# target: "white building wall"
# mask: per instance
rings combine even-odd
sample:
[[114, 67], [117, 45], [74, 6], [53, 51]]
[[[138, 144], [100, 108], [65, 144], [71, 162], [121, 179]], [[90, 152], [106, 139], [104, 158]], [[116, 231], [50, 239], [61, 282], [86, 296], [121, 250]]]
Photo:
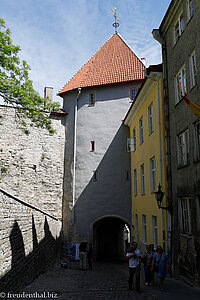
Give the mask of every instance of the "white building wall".
[[[137, 87], [137, 83], [108, 86], [88, 89], [83, 89], [78, 100], [77, 127], [76, 175], [75, 188], [75, 203], [72, 221], [78, 234], [87, 238], [89, 237], [91, 224], [97, 219], [107, 215], [116, 215], [130, 222], [130, 207], [131, 203], [130, 186], [130, 158], [126, 148], [126, 141], [130, 131], [121, 123], [130, 106], [130, 87]], [[74, 108], [78, 91], [66, 94], [64, 100], [64, 110], [68, 112], [68, 118], [66, 130], [66, 154], [65, 161], [69, 168], [71, 181], [65, 180], [65, 195], [64, 199], [65, 205], [65, 209], [72, 206], [72, 189], [73, 167], [73, 141], [72, 134], [74, 134]], [[94, 106], [88, 106], [89, 102], [89, 92], [95, 92], [95, 99], [96, 101]], [[90, 142], [95, 140], [95, 151], [91, 153]], [[97, 170], [97, 181], [94, 183], [93, 172]], [[64, 213], [65, 218], [69, 217], [66, 211]], [[127, 179], [127, 171], [129, 177]]]

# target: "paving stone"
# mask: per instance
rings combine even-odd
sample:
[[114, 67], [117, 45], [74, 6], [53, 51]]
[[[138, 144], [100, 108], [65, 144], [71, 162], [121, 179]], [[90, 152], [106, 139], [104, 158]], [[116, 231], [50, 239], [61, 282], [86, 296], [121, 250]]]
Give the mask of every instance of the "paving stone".
[[[127, 262], [99, 262], [94, 264], [94, 269], [83, 271], [79, 269], [79, 262], [71, 263], [70, 268], [62, 269], [58, 262], [51, 270], [40, 276], [22, 291], [28, 294], [35, 293], [41, 294], [45, 292], [51, 294], [58, 296], [54, 299], [64, 300], [65, 299], [87, 300], [106, 299], [133, 299], [140, 300], [144, 299], [149, 300], [155, 299], [152, 295], [148, 294], [144, 287], [139, 295], [136, 291], [128, 291], [128, 267]], [[32, 300], [36, 298], [28, 298]]]

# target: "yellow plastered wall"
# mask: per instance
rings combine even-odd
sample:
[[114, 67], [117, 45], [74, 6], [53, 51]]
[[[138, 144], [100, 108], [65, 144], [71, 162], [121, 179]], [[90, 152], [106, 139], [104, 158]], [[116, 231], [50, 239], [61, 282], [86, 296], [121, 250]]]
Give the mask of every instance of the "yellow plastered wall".
[[[156, 191], [160, 180], [160, 162], [159, 139], [158, 108], [157, 83], [148, 78], [145, 84], [145, 91], [142, 97], [137, 97], [137, 101], [134, 103], [135, 107], [135, 112], [134, 117], [130, 126], [130, 137], [133, 138], [133, 129], [136, 128], [136, 150], [131, 153], [131, 175], [132, 197], [132, 215], [133, 237], [136, 237], [136, 233], [135, 214], [138, 214], [138, 221], [139, 245], [145, 250], [145, 243], [143, 243], [142, 226], [142, 214], [146, 215], [147, 240], [146, 244], [153, 243], [152, 216], [157, 216], [158, 245], [163, 246], [163, 228], [165, 231], [165, 243], [166, 245], [167, 229], [167, 213], [158, 208], [155, 198], [155, 194], [151, 192], [150, 173], [150, 159], [155, 157], [156, 167]], [[163, 200], [163, 205], [166, 205], [165, 196], [166, 198], [166, 175], [165, 177], [166, 170], [165, 155], [164, 124], [163, 97], [162, 88], [163, 90], [162, 81], [162, 77], [159, 80], [160, 115], [161, 133], [162, 172], [162, 189], [165, 193]], [[149, 125], [148, 108], [153, 102], [153, 123], [154, 131], [149, 135]], [[141, 195], [141, 173], [140, 166], [144, 163], [145, 183], [145, 194]], [[143, 126], [144, 142], [140, 145], [139, 124], [140, 117], [143, 117]], [[137, 195], [134, 197], [134, 169], [137, 169]]]

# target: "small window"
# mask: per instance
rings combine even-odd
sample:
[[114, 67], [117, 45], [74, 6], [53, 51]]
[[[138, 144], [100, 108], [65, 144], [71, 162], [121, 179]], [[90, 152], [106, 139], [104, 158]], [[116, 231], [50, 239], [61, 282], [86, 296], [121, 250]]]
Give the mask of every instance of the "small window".
[[194, 161], [196, 161], [200, 160], [200, 121], [199, 121], [195, 124], [194, 125], [194, 144], [195, 142], [194, 149]]
[[126, 175], [125, 178], [126, 176], [126, 181], [129, 181], [129, 171], [127, 169], [126, 174]]
[[141, 117], [139, 121], [139, 129], [140, 139], [140, 143], [141, 145], [144, 141], [144, 137], [143, 124], [143, 117]]
[[185, 131], [179, 135], [178, 135], [177, 140], [178, 152], [177, 150], [178, 158], [178, 167], [182, 167], [187, 165], [189, 162], [189, 130], [187, 130]]
[[183, 198], [181, 199], [182, 201], [181, 200], [182, 208], [182, 212], [183, 228], [183, 233], [187, 234], [191, 234], [191, 199], [189, 198]]
[[94, 92], [90, 92], [89, 95], [89, 106], [94, 106], [95, 104], [95, 93]]
[[196, 59], [196, 55], [195, 51], [194, 51], [189, 58], [190, 75], [190, 88], [191, 88], [197, 84], [197, 74]]
[[150, 158], [150, 177], [151, 189], [151, 193], [155, 192], [156, 190], [156, 165], [155, 158], [154, 156], [151, 160]]
[[175, 24], [174, 29], [174, 42], [176, 43], [184, 31], [184, 21], [183, 14], [182, 12]]
[[131, 88], [130, 91], [130, 98], [131, 102], [135, 102], [134, 101], [136, 97], [136, 92], [137, 92], [135, 88]]
[[143, 243], [147, 243], [147, 226], [146, 219], [146, 215], [142, 215], [142, 233]]
[[145, 176], [144, 169], [144, 165], [143, 163], [140, 167], [141, 175], [141, 193], [142, 195], [145, 194]]
[[95, 141], [91, 141], [90, 146], [90, 152], [94, 152], [95, 150]]
[[154, 130], [153, 117], [153, 102], [148, 108], [148, 116], [149, 130], [149, 135], [151, 135]]
[[176, 104], [181, 101], [183, 95], [184, 96], [185, 96], [187, 92], [186, 85], [186, 67], [184, 66], [178, 73], [175, 78], [175, 104]]
[[133, 132], [133, 151], [136, 151], [136, 130], [134, 127]]
[[137, 169], [134, 169], [134, 196], [137, 196]]
[[98, 181], [97, 175], [97, 171], [95, 171], [97, 170], [93, 171], [93, 181], [96, 182]]
[[136, 131], [134, 127], [133, 132], [133, 137], [131, 138], [127, 138], [127, 150], [128, 152], [132, 152], [136, 151]]
[[158, 243], [158, 231], [157, 222], [157, 218], [156, 216], [152, 216], [152, 226], [153, 240], [154, 246], [157, 247]]
[[194, 14], [193, 4], [193, 0], [188, 0], [187, 3], [187, 19], [188, 23], [189, 21], [192, 17]]
[[184, 22], [183, 13], [180, 17], [180, 29], [181, 35], [183, 33], [184, 29]]
[[139, 233], [138, 218], [138, 214], [135, 214], [135, 239], [138, 243], [139, 241]]

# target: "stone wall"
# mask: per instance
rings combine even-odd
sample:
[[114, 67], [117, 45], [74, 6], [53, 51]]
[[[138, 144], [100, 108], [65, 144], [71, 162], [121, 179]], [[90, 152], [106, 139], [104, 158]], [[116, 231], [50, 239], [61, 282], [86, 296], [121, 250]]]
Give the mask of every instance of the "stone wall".
[[51, 136], [46, 129], [32, 128], [31, 127], [29, 135], [24, 134], [17, 126], [15, 119], [15, 108], [0, 106], [0, 113], [3, 117], [1, 120], [2, 125], [0, 125], [0, 187], [15, 196], [17, 196], [30, 203], [38, 206], [45, 211], [47, 211], [56, 217], [61, 218], [62, 204], [62, 193], [64, 152], [65, 138], [64, 117], [62, 116], [52, 116], [52, 122], [54, 127], [57, 131], [57, 133]]
[[12, 291], [16, 291], [28, 283], [40, 274], [48, 269], [50, 265], [52, 265], [56, 258], [59, 248], [59, 240], [61, 228], [61, 221], [48, 215], [40, 210], [20, 201], [20, 199], [10, 196], [0, 190], [1, 214], [0, 232], [1, 232], [0, 246], [1, 250], [0, 263], [0, 269], [1, 277], [0, 281], [1, 291], [5, 292]]
[[15, 120], [15, 109], [10, 107], [0, 106], [0, 115], [4, 116], [1, 120], [0, 131], [0, 203], [1, 207], [0, 214], [1, 219], [0, 228], [0, 247], [2, 251], [0, 255], [0, 268], [2, 291], [15, 290], [26, 284], [48, 268], [57, 256], [58, 244], [62, 226], [61, 220], [62, 216], [63, 171], [65, 136], [65, 115], [51, 115], [53, 125], [57, 133], [51, 136], [45, 129], [31, 128], [30, 135], [26, 135], [19, 129]]

